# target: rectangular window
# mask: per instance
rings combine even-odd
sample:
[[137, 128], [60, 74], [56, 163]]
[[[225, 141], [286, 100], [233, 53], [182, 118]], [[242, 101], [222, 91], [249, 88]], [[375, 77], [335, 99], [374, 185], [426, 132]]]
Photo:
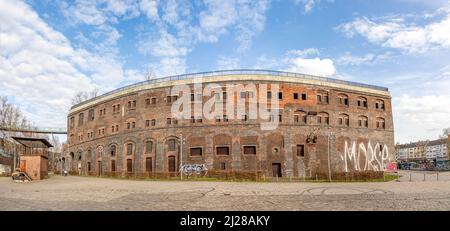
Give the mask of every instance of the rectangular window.
[[229, 155], [229, 147], [216, 147], [216, 154], [219, 155]]
[[226, 170], [226, 163], [225, 162], [221, 162], [220, 167], [221, 170]]
[[151, 120], [151, 125], [154, 126], [156, 125], [156, 120], [154, 119]]
[[152, 104], [156, 104], [156, 98], [152, 98], [151, 101]]
[[135, 122], [132, 122], [132, 127], [134, 130], [135, 126]]
[[307, 115], [305, 114], [306, 115], [302, 115], [302, 122], [306, 124], [307, 122]]
[[127, 155], [132, 155], [132, 150], [133, 152], [132, 148], [133, 150], [133, 146], [130, 142], [128, 145], [127, 143]]
[[114, 172], [116, 171], [115, 164], [115, 160], [111, 160], [111, 171]]
[[223, 92], [223, 100], [226, 100], [227, 98], [227, 92]]
[[146, 144], [146, 153], [152, 153], [152, 149], [153, 143], [151, 141], [147, 141]]
[[191, 101], [195, 101], [194, 100], [195, 95], [193, 94], [191, 94]]
[[302, 157], [304, 157], [304, 145], [297, 145], [297, 156]]
[[193, 116], [191, 116], [191, 123], [195, 123], [195, 117]]
[[293, 96], [294, 100], [298, 100], [298, 93], [294, 93]]
[[307, 95], [304, 93], [302, 93], [302, 100], [306, 100], [307, 99]]
[[116, 125], [116, 129], [115, 129], [117, 133], [119, 130], [119, 125]]
[[322, 96], [321, 95], [317, 95], [317, 102], [322, 102]]
[[299, 115], [294, 115], [294, 122], [297, 123], [299, 122]]
[[132, 108], [131, 107], [131, 101], [129, 101], [128, 104], [128, 109]]
[[246, 98], [246, 92], [240, 92], [240, 98]]
[[171, 151], [175, 151], [176, 141], [173, 139], [172, 139], [168, 141], [168, 150]]
[[280, 114], [279, 113], [278, 118], [279, 122], [282, 122], [282, 115]]
[[202, 148], [190, 148], [190, 155], [193, 156], [201, 156], [202, 154]]
[[172, 97], [172, 102], [173, 102], [177, 101], [178, 97], [177, 95], [173, 96]]
[[281, 99], [279, 100], [283, 99], [283, 93], [282, 92], [278, 92], [278, 99]]
[[135, 100], [133, 100], [133, 108], [136, 108], [137, 104], [137, 101]]
[[150, 99], [147, 98], [146, 101], [146, 106], [150, 105], [151, 102]]
[[149, 127], [150, 125], [150, 120], [146, 120], [146, 127]]
[[130, 129], [130, 123], [127, 123], [127, 129]]
[[273, 92], [269, 91], [267, 93], [267, 99], [271, 99], [272, 97], [272, 93]]
[[171, 118], [167, 118], [167, 120], [166, 124], [170, 125], [171, 123]]
[[242, 147], [244, 148], [244, 154], [255, 155], [256, 155], [256, 146], [246, 146]]
[[329, 100], [328, 95], [325, 95], [324, 97], [324, 101], [325, 103], [329, 103]]
[[339, 125], [343, 125], [343, 118], [339, 118], [338, 121]]
[[167, 103], [171, 103], [172, 97], [171, 96], [167, 96], [166, 99]]

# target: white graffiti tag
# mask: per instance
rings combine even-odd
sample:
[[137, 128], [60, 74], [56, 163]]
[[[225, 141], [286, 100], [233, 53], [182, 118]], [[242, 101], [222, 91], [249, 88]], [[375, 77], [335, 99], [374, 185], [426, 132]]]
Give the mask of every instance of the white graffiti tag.
[[[362, 142], [357, 145], [356, 141], [351, 142], [350, 146], [347, 141], [345, 141], [344, 148], [344, 152], [341, 158], [344, 162], [344, 168], [345, 172], [348, 172], [352, 165], [353, 166], [353, 170], [357, 171], [366, 170], [381, 171], [385, 170], [385, 166], [389, 159], [389, 153], [387, 145], [381, 145], [377, 143], [372, 147], [370, 140], [367, 144], [367, 146]], [[361, 169], [361, 158], [363, 158], [364, 163], [364, 167]]]
[[187, 175], [191, 175], [194, 173], [196, 173], [198, 175], [202, 173], [202, 172], [206, 172], [208, 170], [205, 165], [206, 164], [186, 164], [181, 166], [180, 171], [183, 174]]

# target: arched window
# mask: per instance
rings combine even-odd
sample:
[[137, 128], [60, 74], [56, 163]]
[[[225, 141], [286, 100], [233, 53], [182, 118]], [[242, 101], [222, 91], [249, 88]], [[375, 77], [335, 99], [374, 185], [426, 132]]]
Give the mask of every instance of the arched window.
[[114, 157], [116, 154], [116, 149], [117, 151], [116, 145], [111, 145], [110, 148], [110, 153], [111, 157]]
[[127, 143], [126, 148], [126, 154], [128, 155], [132, 155], [133, 153], [133, 144], [131, 143]]
[[378, 99], [377, 101], [376, 99], [375, 107], [376, 109], [385, 110], [385, 108], [384, 101], [380, 99]]
[[325, 112], [320, 112], [317, 116], [317, 123], [320, 124], [329, 124], [329, 114]]
[[168, 140], [168, 151], [175, 151], [176, 143], [175, 139], [172, 139]]
[[364, 116], [359, 116], [358, 119], [358, 125], [359, 127], [368, 128], [368, 117]]
[[317, 94], [317, 103], [327, 104], [329, 103], [329, 99], [328, 92], [324, 91], [319, 91]]
[[294, 115], [294, 121], [295, 123], [299, 123], [306, 124], [307, 122], [307, 116], [306, 112], [300, 112], [295, 114]]
[[363, 97], [358, 97], [357, 102], [358, 107], [368, 108], [368, 105], [367, 98]]
[[70, 154], [71, 160], [74, 160], [74, 153], [72, 151]]
[[376, 128], [379, 129], [385, 129], [385, 119], [380, 117], [379, 117], [377, 118], [376, 119]]
[[349, 115], [345, 114], [339, 114], [338, 119], [338, 124], [341, 126], [349, 127]]
[[151, 141], [146, 141], [146, 153], [152, 153], [153, 146], [153, 142]]
[[349, 99], [347, 95], [345, 94], [339, 94], [338, 97], [338, 102], [340, 105], [349, 106]]

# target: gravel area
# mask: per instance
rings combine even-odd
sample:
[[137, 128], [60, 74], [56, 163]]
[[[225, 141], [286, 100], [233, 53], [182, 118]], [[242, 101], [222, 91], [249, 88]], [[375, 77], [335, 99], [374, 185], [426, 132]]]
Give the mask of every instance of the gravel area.
[[413, 172], [412, 181], [409, 181], [409, 172], [400, 172], [401, 177], [400, 181], [365, 183], [272, 183], [236, 182], [178, 181], [153, 181], [112, 179], [91, 177], [61, 176], [53, 176], [45, 180], [26, 183], [15, 183], [9, 178], [0, 176], [0, 210], [189, 210], [338, 210], [450, 210], [450, 172], [444, 172], [440, 173], [438, 182], [434, 173], [427, 174], [424, 182], [422, 172]]

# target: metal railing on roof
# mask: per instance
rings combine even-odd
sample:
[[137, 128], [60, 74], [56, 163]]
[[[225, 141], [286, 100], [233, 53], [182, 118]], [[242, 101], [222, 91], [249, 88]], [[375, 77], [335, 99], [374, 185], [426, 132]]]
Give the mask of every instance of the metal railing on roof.
[[157, 83], [189, 79], [210, 77], [228, 75], [265, 75], [278, 76], [293, 77], [300, 78], [308, 80], [316, 80], [328, 82], [348, 85], [361, 87], [378, 90], [384, 91], [388, 91], [388, 88], [367, 84], [348, 81], [330, 78], [311, 75], [289, 72], [277, 71], [269, 70], [247, 69], [240, 69], [236, 70], [224, 70], [204, 72], [177, 75], [158, 78], [143, 81], [133, 84], [122, 87], [85, 101], [78, 104], [72, 106], [71, 109], [75, 108], [104, 97], [110, 95], [129, 89], [140, 86]]

